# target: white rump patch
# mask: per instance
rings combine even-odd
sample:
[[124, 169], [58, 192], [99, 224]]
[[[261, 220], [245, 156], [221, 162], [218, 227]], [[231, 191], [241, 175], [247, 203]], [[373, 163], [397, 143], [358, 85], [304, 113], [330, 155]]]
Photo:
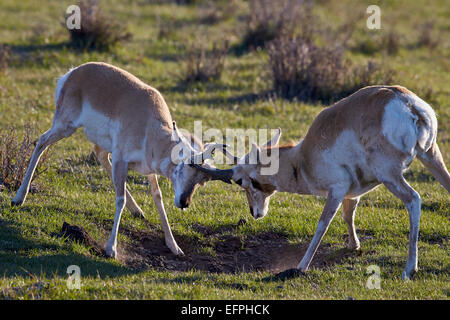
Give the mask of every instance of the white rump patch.
[[437, 135], [437, 129], [438, 125], [436, 116], [434, 111], [430, 105], [416, 95], [403, 95], [406, 97], [425, 123], [418, 126], [417, 142], [419, 144], [420, 148], [426, 151], [430, 148]]
[[61, 93], [61, 91], [68, 77], [71, 73], [72, 71], [76, 69], [77, 68], [71, 68], [69, 71], [57, 80], [57, 84], [55, 92], [55, 106], [56, 106]]
[[393, 146], [399, 150], [408, 154], [412, 154], [417, 143], [418, 137], [418, 128], [417, 126], [418, 116], [414, 115], [405, 103], [399, 98], [395, 98], [386, 104], [382, 120], [382, 133]]

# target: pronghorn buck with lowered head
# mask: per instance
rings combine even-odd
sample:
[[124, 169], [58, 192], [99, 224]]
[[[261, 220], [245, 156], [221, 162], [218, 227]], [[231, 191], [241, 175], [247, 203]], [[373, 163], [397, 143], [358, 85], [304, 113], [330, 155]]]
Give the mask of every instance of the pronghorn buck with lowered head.
[[[409, 280], [418, 269], [417, 246], [421, 208], [421, 200], [419, 195], [404, 179], [403, 172], [416, 156], [442, 185], [450, 192], [450, 177], [436, 141], [437, 129], [437, 120], [433, 109], [425, 102], [413, 93], [401, 86], [371, 86], [362, 89], [321, 112], [313, 122], [304, 139], [294, 146], [274, 147], [278, 142], [268, 148], [260, 148], [254, 144], [250, 153], [240, 160], [232, 169], [224, 170], [211, 169], [196, 165], [202, 171], [220, 179], [231, 179], [245, 189], [252, 215], [256, 218], [264, 217], [267, 213], [270, 198], [276, 191], [326, 196], [326, 203], [318, 223], [315, 234], [305, 254], [296, 269], [290, 269], [278, 274], [282, 278], [294, 276], [307, 270], [316, 251], [335, 214], [342, 204], [342, 216], [348, 227], [349, 237], [348, 248], [358, 250], [360, 246], [354, 223], [355, 211], [361, 196], [382, 184], [405, 204], [409, 214], [410, 227], [408, 259], [402, 277]], [[261, 159], [276, 148], [279, 154], [279, 170], [275, 175], [261, 175], [263, 165]], [[257, 159], [254, 163], [248, 162], [250, 158]], [[280, 129], [276, 138], [277, 142], [281, 134]]]
[[[117, 250], [117, 236], [121, 215], [125, 205], [136, 215], [143, 216], [143, 213], [126, 188], [127, 171], [130, 166], [140, 173], [148, 176], [152, 196], [160, 216], [167, 246], [176, 255], [183, 254], [172, 234], [164, 207], [156, 175], [163, 175], [172, 181], [175, 191], [175, 205], [183, 209], [189, 206], [193, 193], [197, 187], [211, 180], [210, 176], [186, 164], [194, 158], [197, 163], [202, 163], [204, 159], [211, 158], [211, 153], [218, 145], [211, 144], [204, 146], [191, 136], [180, 134], [165, 102], [161, 94], [155, 89], [147, 85], [131, 74], [119, 68], [103, 63], [87, 63], [71, 70], [58, 80], [55, 95], [56, 110], [54, 116], [52, 127], [40, 137], [34, 151], [24, 178], [16, 196], [12, 201], [12, 205], [20, 205], [24, 202], [28, 192], [32, 176], [43, 151], [59, 140], [73, 134], [77, 128], [82, 127], [88, 140], [93, 143], [97, 157], [112, 178], [116, 193], [116, 207], [114, 223], [110, 238], [106, 246], [106, 255], [116, 258]], [[108, 159], [111, 152], [112, 162]], [[206, 162], [202, 165], [210, 168]]]

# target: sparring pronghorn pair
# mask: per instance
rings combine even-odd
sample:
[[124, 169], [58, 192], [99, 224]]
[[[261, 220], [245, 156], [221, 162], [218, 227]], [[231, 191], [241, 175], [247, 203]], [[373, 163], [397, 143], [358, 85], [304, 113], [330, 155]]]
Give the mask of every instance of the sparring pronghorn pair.
[[[436, 143], [437, 120], [431, 107], [405, 88], [381, 86], [365, 88], [321, 112], [313, 123], [306, 136], [298, 145], [276, 148], [282, 131], [261, 149], [254, 144], [251, 152], [240, 160], [232, 156], [225, 150], [221, 150], [239, 164], [229, 170], [218, 170], [201, 161], [192, 163], [192, 159], [209, 159], [213, 150], [221, 145], [208, 145], [205, 152], [200, 142], [182, 136], [173, 123], [166, 103], [158, 92], [127, 72], [104, 63], [88, 63], [71, 70], [58, 81], [56, 92], [56, 109], [52, 128], [41, 136], [31, 159], [27, 172], [13, 204], [22, 204], [25, 199], [34, 170], [41, 154], [48, 146], [69, 135], [82, 125], [86, 136], [93, 143], [99, 160], [112, 176], [116, 191], [116, 213], [112, 233], [105, 250], [109, 256], [116, 256], [117, 235], [121, 214], [125, 204], [132, 212], [143, 214], [126, 189], [125, 182], [128, 166], [134, 167], [138, 172], [149, 175], [152, 195], [160, 214], [167, 246], [176, 254], [182, 254], [170, 230], [155, 174], [161, 174], [171, 179], [175, 189], [175, 206], [182, 208], [187, 207], [197, 186], [211, 180], [234, 181], [245, 189], [252, 214], [257, 219], [267, 214], [270, 196], [276, 191], [323, 195], [327, 200], [314, 237], [297, 270], [306, 271], [319, 244], [338, 208], [343, 204], [343, 218], [348, 223], [350, 248], [358, 250], [359, 244], [354, 225], [354, 214], [360, 196], [382, 183], [406, 204], [410, 217], [410, 242], [408, 259], [403, 278], [410, 278], [417, 269], [417, 242], [420, 213], [420, 197], [404, 180], [402, 173], [416, 155], [450, 193], [450, 178]], [[249, 163], [249, 158], [258, 159], [275, 149], [279, 152], [279, 172], [266, 177], [260, 173], [261, 163]], [[179, 151], [173, 158], [173, 150], [177, 147]], [[107, 154], [112, 153], [112, 165]]]

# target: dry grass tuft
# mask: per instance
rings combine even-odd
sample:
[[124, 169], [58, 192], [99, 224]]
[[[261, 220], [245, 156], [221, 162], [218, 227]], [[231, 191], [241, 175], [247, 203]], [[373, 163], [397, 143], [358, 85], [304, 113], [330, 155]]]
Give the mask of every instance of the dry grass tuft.
[[229, 44], [227, 40], [221, 43], [215, 41], [211, 50], [209, 50], [201, 40], [194, 42], [191, 48], [186, 61], [185, 75], [184, 80], [187, 82], [206, 81], [210, 81], [219, 79], [223, 71], [227, 54], [229, 49]]
[[10, 56], [11, 50], [9, 46], [4, 45], [0, 44], [0, 74], [4, 72], [7, 68], [10, 60]]
[[255, 49], [259, 47], [264, 48], [267, 43], [282, 35], [292, 36], [294, 34], [301, 35], [303, 39], [310, 38], [312, 33], [312, 11], [313, 5], [312, 1], [306, 0], [250, 0], [249, 4], [250, 8], [250, 16], [247, 25], [247, 29], [241, 46], [245, 49]]
[[[17, 190], [20, 186], [25, 174], [32, 154], [38, 140], [33, 140], [33, 136], [35, 136], [36, 130], [29, 125], [25, 126], [22, 134], [19, 134], [18, 129], [13, 126], [7, 127], [0, 131], [0, 184], [1, 184], [10, 190]], [[48, 153], [46, 150], [41, 157], [37, 168], [33, 176], [33, 180], [46, 170], [42, 169], [48, 159]]]
[[419, 37], [417, 45], [420, 47], [426, 47], [432, 49], [436, 48], [439, 44], [440, 40], [439, 36], [435, 34], [435, 22], [433, 21], [426, 21], [426, 22], [420, 25], [418, 31], [419, 29]]

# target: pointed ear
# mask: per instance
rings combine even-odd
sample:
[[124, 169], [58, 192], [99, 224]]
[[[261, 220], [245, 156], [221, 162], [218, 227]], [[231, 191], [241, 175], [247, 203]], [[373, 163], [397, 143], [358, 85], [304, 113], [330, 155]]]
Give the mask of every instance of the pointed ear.
[[172, 139], [172, 141], [179, 142], [181, 140], [181, 136], [180, 132], [179, 132], [175, 121], [173, 121]]
[[249, 160], [248, 164], [258, 164], [260, 157], [260, 153], [261, 151], [259, 147], [256, 143], [252, 143], [252, 147], [250, 152], [249, 155]]
[[278, 145], [281, 137], [282, 132], [280, 127], [279, 129], [278, 127], [276, 135], [270, 140], [263, 145], [263, 147], [273, 147]]

